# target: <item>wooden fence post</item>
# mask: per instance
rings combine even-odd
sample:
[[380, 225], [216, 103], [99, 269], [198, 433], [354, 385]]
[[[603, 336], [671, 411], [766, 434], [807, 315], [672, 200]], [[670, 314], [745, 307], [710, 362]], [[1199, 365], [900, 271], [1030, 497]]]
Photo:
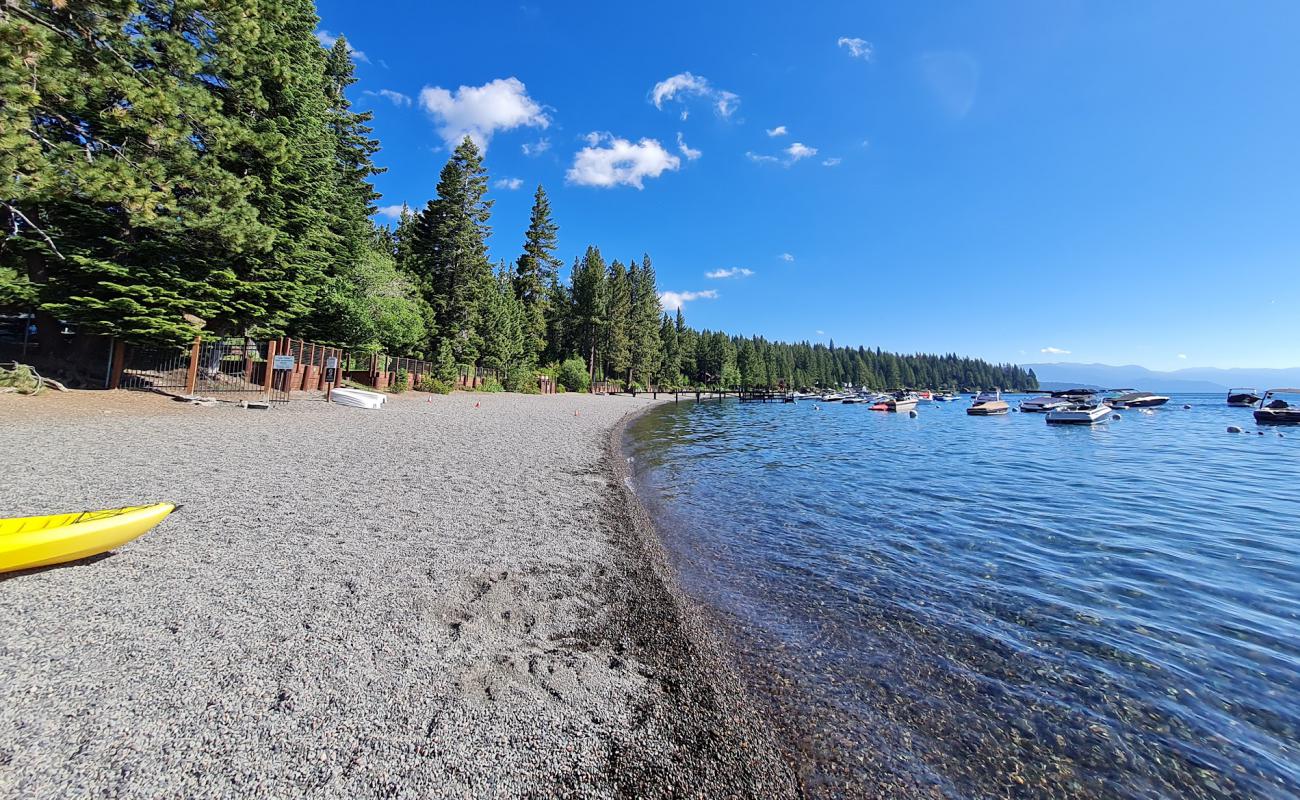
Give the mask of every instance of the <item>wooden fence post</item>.
[[120, 388], [122, 374], [124, 369], [125, 351], [125, 342], [115, 339], [113, 346], [111, 366], [110, 371], [108, 389], [113, 390]]
[[186, 395], [193, 395], [196, 388], [198, 367], [201, 356], [201, 335], [196, 335], [191, 348], [190, 359], [186, 377], [185, 392]]
[[269, 400], [273, 386], [273, 366], [277, 348], [277, 341], [273, 339], [268, 341], [267, 347], [266, 364], [263, 378], [264, 394]]

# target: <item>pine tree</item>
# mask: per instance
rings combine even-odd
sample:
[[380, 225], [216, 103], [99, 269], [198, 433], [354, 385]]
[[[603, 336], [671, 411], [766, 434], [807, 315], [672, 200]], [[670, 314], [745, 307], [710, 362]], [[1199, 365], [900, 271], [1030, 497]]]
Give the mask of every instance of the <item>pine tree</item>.
[[339, 252], [341, 236], [330, 228], [332, 204], [336, 202], [335, 144], [330, 132], [325, 83], [325, 54], [313, 33], [319, 21], [311, 0], [269, 0], [256, 6], [260, 14], [256, 44], [238, 53], [243, 69], [227, 86], [213, 86], [228, 118], [247, 122], [246, 146], [232, 155], [226, 166], [253, 186], [250, 197], [260, 219], [275, 231], [269, 249], [243, 253], [231, 260], [234, 299], [210, 327], [225, 333], [262, 334], [284, 331], [290, 320], [301, 317], [331, 268], [331, 254]]
[[662, 386], [675, 386], [681, 383], [681, 356], [677, 328], [674, 323], [672, 317], [665, 313], [662, 317], [660, 328], [660, 340], [663, 357], [659, 373], [656, 379], [656, 383]]
[[346, 89], [356, 82], [351, 52], [345, 38], [340, 35], [328, 52], [324, 66], [324, 87], [327, 104], [327, 116], [334, 147], [334, 162], [337, 182], [336, 197], [331, 211], [334, 217], [332, 226], [341, 239], [336, 258], [346, 263], [358, 261], [373, 245], [371, 216], [374, 211], [373, 203], [380, 197], [370, 182], [371, 177], [386, 171], [373, 163], [373, 157], [381, 147], [371, 136], [372, 130], [367, 124], [373, 117], [372, 112], [353, 113]]
[[597, 370], [597, 352], [607, 322], [606, 309], [606, 265], [598, 249], [590, 245], [581, 261], [575, 263], [571, 281], [572, 287], [572, 313], [571, 318], [574, 328], [575, 342], [579, 351], [587, 361], [590, 378], [595, 381]]
[[[237, 85], [243, 57], [257, 37], [257, 16], [220, 1], [205, 10], [87, 0], [74, 4], [7, 3], [0, 19], [0, 164], [11, 177], [0, 200], [0, 221], [6, 232], [0, 266], [13, 271], [22, 299], [38, 303], [38, 327], [55, 331], [59, 318], [74, 320], [82, 332], [107, 334], [135, 341], [187, 342], [195, 334], [184, 315], [213, 319], [235, 301], [228, 255], [269, 246], [272, 234], [250, 203], [248, 181], [224, 166], [227, 159], [255, 145], [239, 122], [226, 117], [212, 85]], [[48, 337], [47, 352], [57, 358], [61, 337]]]
[[659, 319], [662, 309], [658, 294], [654, 269], [649, 256], [645, 254], [639, 267], [634, 263], [629, 274], [632, 290], [632, 315], [630, 329], [632, 353], [632, 377], [634, 382], [648, 386], [660, 369], [661, 345], [659, 334]]
[[620, 261], [615, 260], [609, 265], [606, 293], [607, 301], [604, 343], [601, 349], [606, 366], [606, 374], [631, 383], [632, 347], [631, 333], [632, 313], [632, 290], [629, 272]]
[[483, 367], [495, 370], [500, 374], [503, 382], [513, 386], [516, 373], [528, 370], [532, 357], [528, 350], [525, 326], [525, 314], [522, 302], [516, 295], [511, 275], [503, 266], [495, 279], [494, 286], [485, 299], [483, 313], [485, 328], [482, 356]]
[[460, 364], [476, 364], [481, 351], [483, 334], [482, 305], [494, 283], [487, 255], [486, 239], [490, 234], [489, 220], [492, 201], [485, 199], [488, 180], [478, 149], [467, 135], [441, 171], [437, 189], [438, 198], [430, 201], [415, 223], [409, 269], [415, 274], [436, 321], [435, 349], [445, 340], [450, 341], [454, 356]]
[[536, 190], [522, 255], [518, 258], [515, 273], [515, 286], [517, 297], [522, 301], [527, 319], [526, 332], [529, 338], [528, 347], [540, 359], [548, 347], [547, 316], [549, 309], [549, 288], [556, 279], [561, 262], [554, 254], [557, 244], [558, 226], [552, 221], [549, 200], [543, 187], [539, 185]]

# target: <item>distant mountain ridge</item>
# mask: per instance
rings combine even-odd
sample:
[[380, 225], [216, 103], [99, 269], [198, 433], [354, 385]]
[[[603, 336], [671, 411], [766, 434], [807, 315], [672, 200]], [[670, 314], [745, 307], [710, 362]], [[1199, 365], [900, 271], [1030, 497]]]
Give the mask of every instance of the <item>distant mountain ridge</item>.
[[1300, 367], [1280, 369], [1263, 369], [1245, 368], [1225, 369], [1206, 367], [1189, 368], [1173, 371], [1155, 371], [1136, 365], [1115, 366], [1102, 364], [1061, 363], [1020, 364], [1023, 369], [1032, 369], [1042, 385], [1097, 386], [1107, 388], [1127, 388], [1168, 393], [1177, 392], [1226, 392], [1229, 388], [1250, 387], [1262, 390], [1270, 388], [1300, 386]]

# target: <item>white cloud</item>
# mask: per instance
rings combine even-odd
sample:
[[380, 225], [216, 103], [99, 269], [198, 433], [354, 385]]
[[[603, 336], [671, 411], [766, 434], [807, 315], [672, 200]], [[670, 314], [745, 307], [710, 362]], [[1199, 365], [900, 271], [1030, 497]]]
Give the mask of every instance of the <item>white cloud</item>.
[[400, 218], [403, 210], [406, 207], [403, 203], [398, 205], [394, 205], [382, 206], [377, 209], [376, 214], [389, 219], [396, 220]]
[[1185, 354], [1181, 353], [1177, 355], [1177, 358], [1181, 360], [1185, 360], [1189, 357]]
[[680, 152], [689, 160], [695, 160], [701, 157], [702, 151], [691, 148], [684, 142], [683, 133], [677, 132], [677, 142]]
[[721, 279], [749, 277], [755, 274], [751, 269], [737, 267], [728, 269], [719, 269], [705, 273], [705, 277], [711, 279]]
[[780, 125], [774, 128], [765, 130], [768, 137], [777, 137], [786, 135], [788, 132], [786, 126]]
[[795, 262], [795, 257], [790, 253], [786, 252], [781, 254], [780, 254], [779, 258], [786, 262]]
[[737, 94], [727, 91], [719, 91], [715, 99], [714, 106], [720, 116], [728, 118], [732, 115], [738, 106], [740, 99]]
[[522, 179], [515, 177], [503, 178], [497, 180], [493, 184], [495, 188], [503, 189], [512, 191], [517, 190], [523, 185]]
[[413, 102], [411, 97], [400, 92], [387, 89], [382, 89], [378, 91], [364, 90], [362, 95], [374, 97], [380, 97], [390, 100], [395, 106], [402, 107], [409, 107]]
[[869, 139], [863, 139], [861, 143], [861, 147], [867, 148], [871, 146], [871, 143]]
[[539, 155], [550, 149], [551, 143], [548, 137], [541, 137], [536, 142], [530, 143], [525, 143], [521, 146], [521, 150], [524, 155], [530, 157]]
[[842, 47], [846, 47], [852, 57], [870, 61], [873, 55], [874, 50], [872, 44], [860, 38], [840, 37], [837, 41], [837, 46]]
[[713, 290], [675, 292], [669, 291], [661, 292], [659, 296], [661, 305], [665, 311], [675, 311], [682, 308], [685, 303], [700, 299], [716, 299], [719, 295]]
[[790, 158], [790, 163], [796, 162], [804, 158], [815, 156], [818, 152], [817, 148], [809, 147], [799, 142], [795, 142], [784, 151]]
[[834, 167], [840, 165], [842, 162], [842, 158], [838, 157], [831, 157], [823, 160], [822, 165], [826, 167]]
[[[318, 29], [314, 34], [317, 39], [324, 48], [328, 49], [333, 47], [342, 34], [336, 35], [324, 29]], [[364, 63], [371, 63], [364, 52], [357, 49], [349, 42], [348, 47], [349, 52], [355, 60]]]
[[757, 163], [774, 163], [779, 161], [778, 157], [762, 154], [758, 154], [748, 150], [745, 154], [748, 159]]
[[455, 146], [468, 135], [482, 151], [486, 151], [488, 143], [496, 131], [510, 130], [522, 126], [548, 128], [550, 121], [542, 106], [528, 96], [525, 85], [515, 77], [494, 80], [479, 87], [460, 86], [454, 93], [440, 87], [423, 87], [419, 97], [420, 106], [438, 121], [438, 131], [450, 148]]
[[1044, 354], [1055, 355], [1066, 355], [1071, 354], [1071, 351], [1054, 347], [1044, 347], [1039, 351]]
[[664, 171], [677, 171], [680, 167], [680, 158], [669, 153], [657, 140], [645, 138], [636, 143], [605, 133], [590, 133], [586, 138], [588, 146], [578, 152], [571, 167], [565, 175], [569, 183], [588, 186], [607, 187], [626, 185], [642, 190], [644, 177], [659, 177]]
[[[683, 102], [686, 97], [700, 97], [707, 98], [721, 117], [728, 118], [734, 113], [739, 104], [740, 98], [734, 93], [713, 87], [706, 78], [687, 72], [683, 72], [659, 82], [651, 89], [651, 102], [662, 111], [665, 102], [676, 99]], [[682, 110], [681, 119], [686, 121], [690, 110]]]
[[825, 332], [822, 330], [816, 330], [816, 335], [820, 336], [824, 336]]

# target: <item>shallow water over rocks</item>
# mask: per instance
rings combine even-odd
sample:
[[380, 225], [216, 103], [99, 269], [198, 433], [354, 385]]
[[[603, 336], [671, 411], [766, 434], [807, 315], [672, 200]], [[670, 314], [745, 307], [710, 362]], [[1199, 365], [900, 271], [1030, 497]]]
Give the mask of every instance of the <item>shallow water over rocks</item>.
[[1257, 428], [1248, 409], [1227, 408], [1221, 396], [1179, 396], [1161, 409], [1123, 411], [1121, 420], [1092, 428], [1048, 427], [1040, 414], [971, 419], [965, 402], [922, 405], [918, 418], [873, 412], [860, 405], [685, 403], [658, 408], [633, 424], [626, 443], [636, 463], [638, 489], [662, 531], [684, 586], [730, 633], [753, 691], [774, 706], [807, 786], [815, 796], [948, 797], [1293, 797], [1300, 789], [1300, 430]]

